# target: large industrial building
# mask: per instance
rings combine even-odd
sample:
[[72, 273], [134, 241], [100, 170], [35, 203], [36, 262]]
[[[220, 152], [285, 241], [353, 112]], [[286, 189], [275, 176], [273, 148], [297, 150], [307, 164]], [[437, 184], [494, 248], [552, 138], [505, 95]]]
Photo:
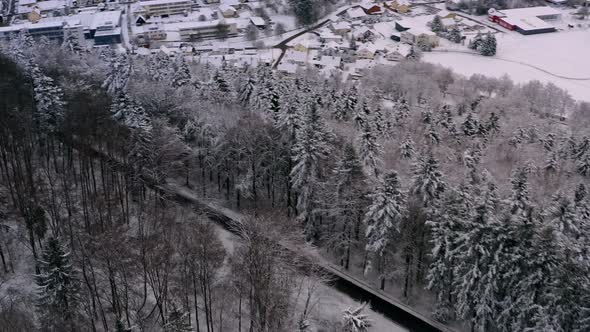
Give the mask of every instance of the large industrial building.
[[488, 15], [490, 21], [494, 22], [507, 29], [517, 31], [523, 35], [527, 35], [552, 32], [556, 31], [555, 26], [549, 22], [562, 18], [561, 17], [561, 12], [551, 7], [544, 6], [534, 7], [503, 10], [500, 11], [492, 9], [489, 10]]

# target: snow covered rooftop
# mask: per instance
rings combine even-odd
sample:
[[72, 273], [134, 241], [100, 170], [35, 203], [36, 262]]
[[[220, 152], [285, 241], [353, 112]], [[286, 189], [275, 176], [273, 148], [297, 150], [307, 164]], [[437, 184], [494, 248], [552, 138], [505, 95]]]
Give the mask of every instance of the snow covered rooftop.
[[251, 22], [256, 26], [260, 27], [264, 27], [266, 24], [263, 18], [261, 17], [250, 17]]
[[291, 62], [304, 63], [306, 62], [308, 58], [308, 54], [306, 52], [302, 52], [296, 51], [289, 49], [285, 54], [284, 59], [288, 61], [285, 62]]
[[106, 26], [111, 25], [118, 28], [121, 18], [122, 12], [119, 10], [115, 11], [105, 11], [94, 13], [92, 22], [89, 27], [92, 30], [96, 30], [97, 27]]
[[523, 30], [530, 30], [547, 29], [554, 28], [554, 26], [538, 18], [533, 16], [529, 17], [521, 17], [509, 16], [502, 19], [512, 25], [514, 25]]
[[144, 6], [150, 6], [159, 5], [170, 4], [183, 3], [190, 2], [190, 0], [149, 0], [145, 1], [142, 1], [138, 2], [138, 5], [143, 7]]
[[292, 63], [282, 62], [277, 66], [277, 70], [281, 72], [289, 73], [290, 74], [294, 74], [297, 72], [298, 66], [299, 65]]
[[21, 6], [27, 6], [36, 4], [37, 0], [19, 0], [18, 3]]
[[334, 30], [350, 30], [351, 28], [351, 24], [345, 21], [340, 21], [331, 25]]
[[551, 7], [545, 6], [538, 6], [536, 7], [532, 7], [512, 9], [502, 10], [496, 12], [503, 14], [507, 16], [518, 17], [528, 17], [551, 16], [560, 16], [561, 12], [558, 10]]
[[349, 18], [354, 19], [365, 17], [366, 15], [365, 11], [361, 8], [360, 7], [356, 7], [351, 9], [346, 12]]
[[64, 9], [66, 6], [66, 1], [62, 0], [50, 0], [48, 1], [44, 1], [36, 3], [35, 4], [34, 6], [25, 6], [19, 5], [17, 12], [21, 14], [30, 13], [35, 7], [38, 8], [42, 12], [56, 10]]

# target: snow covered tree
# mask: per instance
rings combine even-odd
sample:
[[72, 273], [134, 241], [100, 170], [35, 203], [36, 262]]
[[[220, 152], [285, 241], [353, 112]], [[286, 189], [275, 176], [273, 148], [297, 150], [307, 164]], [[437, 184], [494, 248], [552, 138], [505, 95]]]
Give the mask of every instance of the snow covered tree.
[[361, 132], [357, 140], [359, 155], [369, 176], [378, 177], [383, 163], [381, 157], [383, 153], [382, 147], [377, 141], [377, 137], [371, 126], [367, 123], [362, 127]]
[[454, 274], [454, 270], [458, 263], [458, 252], [456, 251], [459, 238], [463, 231], [463, 224], [465, 220], [469, 220], [473, 205], [470, 188], [466, 186], [461, 186], [460, 188], [447, 191], [441, 200], [439, 208], [439, 213], [426, 223], [431, 232], [432, 251], [430, 255], [432, 259], [427, 276], [428, 283], [427, 288], [435, 292], [436, 296], [436, 306], [433, 314], [439, 320], [444, 322], [454, 319], [454, 306], [455, 300], [453, 294], [453, 288], [456, 277]]
[[446, 185], [443, 179], [443, 175], [439, 168], [438, 161], [430, 154], [425, 154], [427, 155], [420, 156], [417, 161], [413, 165], [413, 174], [412, 193], [417, 196], [424, 205], [428, 206], [430, 202], [439, 198], [441, 193], [445, 190]]
[[53, 79], [43, 73], [37, 65], [32, 65], [31, 72], [33, 80], [34, 92], [34, 97], [36, 104], [36, 108], [37, 112], [35, 113], [37, 120], [39, 126], [50, 131], [54, 131], [60, 123], [63, 117], [65, 103], [63, 99], [63, 91]]
[[37, 302], [37, 306], [41, 316], [40, 320], [45, 328], [57, 331], [73, 330], [78, 320], [77, 314], [78, 298], [78, 279], [70, 261], [70, 254], [56, 238], [50, 238], [39, 259], [38, 264], [40, 273], [35, 276], [39, 296]]
[[512, 193], [510, 199], [509, 198], [510, 212], [514, 215], [522, 215], [528, 212], [530, 205], [528, 187], [528, 177], [526, 168], [520, 167], [515, 170], [510, 181], [512, 186]]
[[354, 124], [357, 129], [361, 129], [361, 130], [370, 123], [372, 123], [371, 118], [371, 114], [372, 112], [366, 100], [363, 100], [353, 112], [353, 117], [352, 119]]
[[462, 36], [460, 31], [455, 25], [450, 31], [448, 36], [449, 40], [455, 43], [459, 44], [463, 40], [463, 36]]
[[580, 158], [577, 159], [576, 164], [576, 169], [579, 174], [585, 177], [590, 177], [590, 152], [583, 154]]
[[62, 43], [62, 48], [66, 49], [67, 50], [76, 54], [79, 54], [84, 51], [84, 47], [81, 44], [80, 37], [78, 33], [72, 30], [66, 29], [64, 33], [65, 35], [64, 39]]
[[431, 31], [432, 31], [436, 33], [443, 32], [446, 30], [439, 15], [435, 15], [430, 25]]
[[[400, 231], [400, 225], [407, 215], [406, 196], [402, 190], [397, 173], [393, 171], [386, 174], [373, 194], [369, 195], [372, 201], [363, 221], [366, 225], [366, 239], [367, 237], [366, 251], [371, 254], [366, 270], [370, 269], [373, 256], [381, 257], [388, 243], [388, 242], [394, 239], [394, 233]], [[383, 289], [385, 278], [381, 277], [382, 282], [380, 287]]]
[[293, 160], [295, 164], [291, 172], [292, 187], [297, 194], [297, 204], [298, 218], [307, 228], [308, 236], [316, 230], [310, 229], [314, 198], [320, 174], [320, 162], [327, 157], [332, 150], [330, 143], [332, 136], [330, 132], [326, 129], [322, 119], [319, 114], [315, 105], [311, 104], [307, 108], [302, 118], [301, 126], [296, 133], [296, 143], [293, 149]]
[[364, 303], [356, 309], [348, 308], [343, 312], [343, 318], [344, 332], [368, 332], [372, 325], [368, 315], [363, 313], [368, 304], [369, 303]]
[[478, 32], [470, 41], [467, 47], [473, 50], [479, 50], [484, 41], [484, 38], [482, 34]]
[[497, 44], [495, 36], [489, 32], [483, 40], [479, 48], [480, 54], [484, 55], [485, 56], [492, 56], [496, 54]]
[[465, 119], [461, 125], [461, 129], [466, 136], [472, 136], [477, 134], [479, 123], [475, 118], [474, 113], [470, 112]]
[[173, 67], [169, 56], [163, 52], [159, 52], [155, 55], [152, 55], [146, 59], [147, 63], [147, 72], [150, 77], [153, 81], [169, 82], [171, 78], [172, 74], [171, 70]]
[[569, 197], [558, 191], [552, 198], [547, 208], [544, 212], [543, 217], [544, 221], [549, 223], [560, 233], [574, 235], [571, 237], [576, 237], [579, 233], [577, 222], [577, 217], [575, 207]]
[[116, 54], [115, 51], [111, 51], [108, 58], [109, 66], [110, 70], [107, 75], [102, 85], [111, 95], [117, 95], [125, 90], [129, 80], [131, 74], [132, 66], [129, 56], [125, 53]]
[[461, 226], [466, 230], [458, 236], [456, 252], [458, 253], [457, 260], [458, 264], [455, 269], [456, 291], [456, 308], [459, 316], [470, 321], [472, 330], [481, 332], [493, 330], [496, 325], [496, 320], [499, 314], [496, 306], [498, 299], [497, 267], [499, 263], [496, 259], [496, 251], [501, 248], [500, 244], [504, 233], [502, 225], [497, 219], [496, 202], [496, 192], [489, 186], [476, 200], [471, 218], [466, 220]]
[[151, 132], [152, 128], [151, 120], [142, 106], [128, 95], [123, 93], [116, 98], [111, 106], [111, 110], [112, 118], [122, 124], [131, 129], [147, 133]]
[[400, 154], [402, 159], [412, 159], [415, 153], [413, 140], [408, 136], [401, 144], [400, 147]]
[[189, 317], [188, 313], [182, 310], [177, 305], [173, 303], [169, 314], [167, 323], [164, 326], [164, 332], [191, 332], [193, 331]]
[[491, 134], [497, 133], [500, 129], [499, 120], [498, 116], [493, 112], [492, 112], [489, 117], [485, 124], [487, 132]]
[[416, 45], [413, 45], [410, 50], [406, 56], [406, 59], [413, 61], [419, 61], [422, 57], [422, 49]]
[[187, 63], [182, 56], [178, 56], [174, 64], [175, 69], [172, 75], [172, 86], [176, 88], [185, 86], [191, 83], [192, 78], [190, 70]]
[[318, 9], [320, 4], [316, 1], [312, 0], [289, 0], [289, 3], [294, 13], [297, 20], [300, 25], [310, 25], [314, 23], [318, 18]]
[[338, 120], [344, 121], [348, 121], [355, 112], [356, 112], [358, 103], [358, 93], [357, 88], [353, 85], [350, 89], [344, 92], [341, 97], [342, 104], [336, 107], [333, 112], [333, 117]]
[[248, 75], [247, 79], [246, 80], [240, 88], [239, 93], [239, 99], [242, 106], [246, 107], [250, 105], [252, 97], [255, 92], [256, 86], [256, 82], [255, 78], [251, 75]]
[[360, 223], [365, 206], [365, 185], [366, 179], [364, 175], [361, 163], [352, 144], [349, 143], [344, 146], [341, 159], [336, 164], [333, 174], [333, 188], [332, 193], [328, 194], [330, 198], [328, 204], [331, 217], [334, 217], [327, 231], [329, 238], [328, 242], [330, 247], [340, 256], [340, 263], [345, 269], [349, 269], [352, 247], [358, 240], [358, 234], [360, 227]]
[[408, 103], [405, 99], [401, 99], [396, 101], [393, 112], [394, 112], [394, 119], [397, 125], [401, 125], [410, 115], [410, 108]]

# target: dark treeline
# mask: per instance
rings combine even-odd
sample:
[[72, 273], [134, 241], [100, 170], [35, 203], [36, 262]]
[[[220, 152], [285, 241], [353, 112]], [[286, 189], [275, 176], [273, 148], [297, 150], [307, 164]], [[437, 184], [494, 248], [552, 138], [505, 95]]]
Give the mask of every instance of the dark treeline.
[[[233, 255], [241, 255], [227, 279], [216, 274], [226, 255], [215, 240], [203, 247], [198, 245], [213, 237], [204, 225], [186, 230], [179, 210], [143, 183], [172, 183], [189, 188], [204, 199], [221, 200], [229, 207], [262, 215], [271, 214], [285, 227], [296, 227], [329, 259], [414, 303], [433, 300], [433, 316], [442, 321], [460, 320], [472, 331], [586, 331], [590, 328], [588, 262], [590, 200], [587, 190], [590, 162], [587, 104], [575, 102], [561, 88], [538, 82], [518, 85], [506, 78], [460, 77], [445, 69], [413, 61], [367, 71], [361, 82], [345, 82], [336, 74], [327, 80], [312, 70], [284, 77], [265, 67], [239, 69], [226, 65], [217, 69], [160, 54], [144, 58], [110, 52], [81, 54], [50, 46], [22, 48], [28, 41], [22, 36], [5, 46], [2, 69], [9, 79], [2, 83], [2, 185], [13, 211], [36, 261], [45, 263], [48, 251], [63, 259], [64, 276], [69, 269], [78, 270], [80, 289], [70, 292], [85, 310], [70, 313], [83, 316], [94, 329], [106, 329], [117, 319], [127, 327], [157, 322], [164, 327], [184, 312], [200, 320], [207, 331], [221, 330], [227, 320], [244, 330], [277, 331], [287, 328], [287, 317], [294, 304], [288, 303], [290, 278], [280, 254], [266, 256], [264, 228], [253, 222], [252, 234]], [[91, 149], [127, 165], [125, 173], [82, 150]], [[11, 237], [3, 234], [4, 267], [7, 274], [12, 270]], [[236, 300], [226, 306], [220, 297], [231, 288]], [[47, 279], [46, 266], [36, 264], [41, 286]], [[279, 290], [269, 295], [256, 277]], [[194, 253], [195, 260], [176, 260], [181, 252]], [[69, 294], [62, 294], [59, 302], [69, 307]], [[62, 314], [63, 324], [72, 324], [73, 318]], [[263, 259], [262, 267], [250, 261]]]

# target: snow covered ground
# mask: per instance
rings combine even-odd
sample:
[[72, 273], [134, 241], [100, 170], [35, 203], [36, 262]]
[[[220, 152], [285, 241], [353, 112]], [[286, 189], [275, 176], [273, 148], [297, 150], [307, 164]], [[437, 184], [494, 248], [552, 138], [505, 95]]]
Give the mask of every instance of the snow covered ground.
[[572, 97], [579, 100], [590, 101], [590, 68], [587, 64], [587, 60], [590, 56], [590, 30], [579, 30], [575, 31], [562, 31], [554, 33], [525, 36], [515, 33], [497, 34], [498, 44], [498, 54], [494, 57], [485, 57], [473, 54], [438, 51], [430, 53], [424, 53], [424, 61], [439, 64], [450, 68], [463, 75], [482, 74], [488, 76], [499, 77], [507, 73], [515, 82], [522, 83], [533, 80], [538, 80], [544, 82], [552, 82], [558, 86], [568, 90]]

